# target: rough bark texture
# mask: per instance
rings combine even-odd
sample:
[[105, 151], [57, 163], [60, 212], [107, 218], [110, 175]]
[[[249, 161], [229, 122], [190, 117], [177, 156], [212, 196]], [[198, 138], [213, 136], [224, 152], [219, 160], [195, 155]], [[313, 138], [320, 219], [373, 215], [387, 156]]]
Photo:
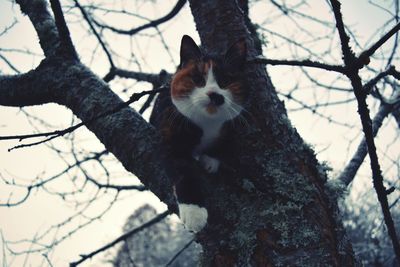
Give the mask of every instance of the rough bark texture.
[[[336, 203], [327, 195], [325, 170], [317, 161], [313, 151], [303, 141], [288, 120], [284, 106], [278, 97], [263, 67], [256, 65], [248, 65], [247, 70], [251, 98], [246, 108], [249, 113], [244, 115], [248, 124], [241, 125], [238, 121], [232, 145], [235, 151], [234, 156], [222, 160], [224, 166], [217, 176], [207, 175], [200, 171], [199, 177], [203, 182], [203, 190], [206, 195], [206, 206], [209, 211], [208, 225], [198, 236], [204, 250], [202, 265], [211, 266], [354, 266], [356, 262], [350, 244], [345, 238], [343, 228], [338, 217]], [[260, 54], [259, 42], [246, 17], [246, 1], [210, 1], [189, 1], [204, 50], [220, 53], [226, 50], [229, 44], [244, 36], [249, 44], [249, 58]]]
[[[64, 105], [83, 121], [88, 121], [100, 114], [121, 105], [123, 101], [110, 89], [106, 83], [77, 60], [73, 60], [61, 49], [57, 49], [60, 45], [59, 36], [55, 22], [48, 9], [47, 1], [41, 0], [28, 1], [23, 0], [17, 0], [22, 12], [29, 17], [38, 35], [40, 44], [46, 57], [36, 69], [25, 74], [12, 76], [0, 76], [0, 105], [21, 107], [32, 105], [38, 105], [52, 102]], [[171, 211], [176, 211], [176, 202], [171, 183], [164, 170], [162, 154], [158, 152], [160, 145], [160, 137], [153, 127], [149, 124], [136, 112], [128, 107], [117, 112], [87, 124], [87, 128], [94, 133], [107, 150], [114, 154], [126, 169], [138, 176], [142, 183], [168, 205]]]
[[39, 38], [39, 42], [44, 53], [47, 58], [55, 54], [59, 43], [58, 34], [55, 22], [48, 9], [48, 5], [46, 1], [38, 0], [15, 0], [21, 6], [21, 10], [24, 14], [28, 15], [34, 27]]
[[[43, 61], [38, 68], [24, 75], [10, 76], [0, 76], [0, 104], [8, 106], [18, 106], [37, 105], [52, 102], [66, 106], [78, 117], [83, 121], [88, 121], [100, 114], [124, 103], [108, 86], [105, 82], [80, 63], [75, 61], [66, 61], [61, 58], [52, 57]], [[89, 123], [85, 126], [96, 135], [99, 140], [103, 143], [107, 150], [114, 154], [127, 170], [137, 175], [144, 184], [163, 201], [168, 204], [173, 212], [175, 209], [175, 200], [172, 190], [172, 185], [163, 168], [163, 159], [158, 150], [160, 146], [160, 138], [152, 126], [145, 121], [137, 112], [127, 106], [120, 111]]]
[[[208, 226], [197, 236], [204, 249], [202, 264], [208, 266], [354, 266], [356, 262], [349, 242], [345, 239], [344, 231], [339, 219], [335, 200], [330, 199], [326, 184], [325, 169], [319, 165], [312, 150], [303, 141], [288, 120], [283, 103], [279, 99], [263, 67], [258, 65], [248, 65], [247, 72], [251, 97], [244, 115], [248, 123], [242, 125], [238, 120], [232, 145], [235, 152], [232, 157], [222, 159], [222, 169], [216, 176], [207, 175], [199, 169], [199, 178], [206, 196], [206, 205], [209, 211]], [[103, 112], [122, 103], [121, 99], [113, 93], [105, 83], [79, 62], [57, 58], [53, 49], [58, 45], [55, 25], [45, 9], [45, 2], [41, 0], [29, 1], [18, 0], [24, 13], [29, 15], [38, 33], [42, 47], [47, 58], [37, 69], [23, 76], [0, 76], [0, 97], [2, 105], [22, 106], [55, 102], [70, 108], [81, 120], [86, 121]], [[145, 185], [170, 206], [175, 203], [171, 184], [164, 171], [163, 160], [159, 150], [160, 139], [155, 130], [130, 108], [124, 108], [119, 112], [90, 123], [87, 127], [121, 162], [127, 170], [136, 174]], [[209, 51], [219, 53], [226, 50], [228, 45], [243, 36], [248, 41], [250, 58], [260, 54], [260, 43], [247, 17], [247, 1], [206, 0], [202, 1], [192, 0], [190, 4], [203, 47]], [[36, 100], [29, 102], [30, 97], [36, 96]]]

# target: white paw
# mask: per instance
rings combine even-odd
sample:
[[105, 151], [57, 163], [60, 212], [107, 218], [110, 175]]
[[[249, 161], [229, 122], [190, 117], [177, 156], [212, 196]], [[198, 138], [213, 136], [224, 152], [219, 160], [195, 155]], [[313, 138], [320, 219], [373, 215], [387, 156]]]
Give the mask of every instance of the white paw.
[[191, 204], [179, 204], [179, 208], [180, 218], [183, 223], [188, 230], [194, 232], [199, 232], [206, 224], [207, 223], [208, 213], [206, 209], [197, 205]]
[[221, 162], [217, 159], [210, 157], [206, 155], [201, 155], [199, 159], [200, 162], [204, 169], [209, 173], [216, 173], [218, 170], [220, 163]]

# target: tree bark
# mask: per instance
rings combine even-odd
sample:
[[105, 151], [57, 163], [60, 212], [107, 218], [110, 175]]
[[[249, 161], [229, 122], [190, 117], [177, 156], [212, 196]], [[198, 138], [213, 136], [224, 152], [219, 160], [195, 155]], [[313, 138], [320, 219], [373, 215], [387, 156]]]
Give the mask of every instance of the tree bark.
[[[201, 262], [205, 266], [355, 266], [356, 262], [350, 243], [345, 237], [335, 198], [331, 197], [324, 167], [318, 163], [312, 150], [300, 137], [289, 121], [283, 104], [278, 98], [270, 79], [261, 65], [248, 65], [246, 71], [249, 83], [250, 99], [243, 117], [247, 120], [242, 125], [239, 120], [233, 133], [232, 147], [235, 152], [233, 156], [222, 159], [221, 171], [214, 177], [199, 169], [199, 175], [206, 198], [206, 206], [209, 212], [208, 226], [198, 235], [198, 241], [202, 244], [204, 251]], [[38, 33], [46, 58], [36, 70], [21, 76], [0, 76], [0, 105], [24, 106], [54, 102], [68, 107], [83, 121], [89, 120], [98, 114], [121, 104], [121, 99], [113, 93], [105, 83], [79, 62], [68, 61], [58, 58], [54, 49], [59, 43], [54, 22], [47, 12], [45, 1], [35, 0], [30, 9], [30, 1], [19, 0], [22, 11], [29, 15]], [[116, 113], [90, 123], [86, 126], [121, 162], [127, 170], [135, 173], [147, 187], [171, 207], [175, 202], [170, 181], [166, 175], [160, 150], [160, 139], [158, 133], [129, 107]], [[190, 5], [203, 46], [208, 51], [221, 54], [229, 45], [241, 37], [245, 38], [249, 46], [249, 59], [260, 54], [260, 43], [247, 15], [247, 1], [241, 0], [234, 1], [214, 0], [197, 1], [191, 0]]]
[[[29, 17], [37, 33], [45, 58], [37, 68], [25, 74], [12, 76], [0, 75], [0, 105], [21, 107], [32, 105], [39, 105], [49, 103], [57, 103], [68, 108], [79, 118], [83, 121], [89, 121], [98, 115], [121, 105], [123, 101], [110, 89], [106, 83], [77, 60], [72, 60], [57, 49], [61, 45], [55, 22], [49, 12], [47, 2], [43, 0], [30, 1], [18, 0], [22, 12]], [[113, 153], [126, 169], [138, 176], [142, 183], [168, 205], [171, 211], [176, 211], [176, 201], [173, 193], [172, 184], [164, 169], [162, 156], [159, 152], [161, 138], [152, 126], [145, 121], [137, 112], [127, 107], [117, 112], [86, 124], [87, 128], [92, 131], [109, 152]]]
[[[206, 196], [206, 206], [209, 212], [208, 226], [197, 235], [204, 251], [201, 262], [204, 266], [355, 266], [356, 262], [351, 246], [345, 236], [338, 212], [336, 201], [327, 187], [327, 179], [324, 167], [317, 162], [314, 152], [300, 137], [289, 121], [283, 104], [278, 98], [275, 90], [263, 66], [253, 64], [247, 66], [248, 88], [251, 96], [243, 117], [247, 120], [242, 125], [238, 119], [233, 135], [232, 147], [235, 152], [232, 156], [222, 159], [223, 166], [217, 175], [208, 175], [201, 171], [198, 178], [202, 180], [202, 188]], [[247, 1], [199, 1], [191, 0], [190, 5], [203, 48], [208, 52], [219, 53], [226, 51], [228, 45], [242, 37], [246, 39], [249, 46], [248, 58], [255, 57], [261, 53], [258, 39], [247, 16]]]

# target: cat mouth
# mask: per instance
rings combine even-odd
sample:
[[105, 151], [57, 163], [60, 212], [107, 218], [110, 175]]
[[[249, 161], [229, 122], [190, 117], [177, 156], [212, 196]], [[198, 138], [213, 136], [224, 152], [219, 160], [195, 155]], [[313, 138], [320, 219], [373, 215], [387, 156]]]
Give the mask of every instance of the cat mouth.
[[205, 109], [207, 113], [211, 114], [211, 115], [216, 113], [218, 110], [218, 106], [215, 105], [211, 103], [210, 103], [206, 105]]

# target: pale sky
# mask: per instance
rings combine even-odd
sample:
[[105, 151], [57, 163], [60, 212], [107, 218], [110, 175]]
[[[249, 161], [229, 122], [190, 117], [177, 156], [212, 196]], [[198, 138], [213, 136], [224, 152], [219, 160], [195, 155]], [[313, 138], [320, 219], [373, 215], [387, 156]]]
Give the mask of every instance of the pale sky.
[[[131, 193], [126, 194], [101, 220], [97, 221], [62, 243], [51, 256], [54, 266], [65, 266], [70, 262], [78, 259], [79, 254], [89, 252], [119, 236], [127, 217], [144, 202], [152, 202], [160, 211], [166, 207], [149, 193]], [[0, 207], [0, 232], [6, 240], [18, 240], [26, 238], [33, 238], [35, 234], [64, 219], [73, 211], [73, 206], [68, 206], [59, 198], [40, 190], [34, 192], [24, 204], [11, 208]], [[327, 161], [338, 172], [351, 155], [359, 141], [358, 131], [332, 125], [321, 119], [317, 119], [306, 111], [290, 113], [290, 119], [305, 140], [319, 152], [318, 159]], [[178, 48], [182, 34], [190, 34], [197, 42], [199, 39], [187, 4], [177, 19], [161, 27], [165, 32], [165, 41], [170, 47], [173, 61], [159, 42], [140, 41], [130, 44], [128, 37], [119, 37], [107, 33], [113, 50], [128, 57], [131, 45], [142, 51], [139, 56], [145, 58], [148, 65], [142, 65], [144, 71], [158, 72], [162, 69], [173, 72], [178, 59]], [[65, 163], [44, 145], [7, 152], [7, 149], [15, 145], [14, 141], [0, 141], [0, 174], [5, 178], [15, 177], [29, 181], [44, 173], [53, 174], [65, 167]], [[3, 0], [0, 4], [0, 32], [17, 18], [19, 23], [5, 35], [0, 37], [0, 48], [27, 48], [40, 54], [40, 49], [36, 35], [27, 18], [20, 15], [19, 6]], [[365, 44], [371, 34], [381, 27], [387, 15], [383, 11], [366, 4], [367, 1], [342, 1], [345, 22], [354, 29], [361, 44]], [[72, 37], [84, 62], [90, 66], [100, 77], [109, 71], [107, 61], [100, 48], [94, 59], [87, 54], [93, 47], [93, 37], [89, 37], [82, 30], [82, 24], [69, 23]], [[33, 129], [19, 109], [14, 108], [0, 107], [0, 135], [7, 135], [31, 133]], [[71, 121], [71, 112], [62, 107], [53, 104], [25, 109], [59, 129], [69, 125]], [[276, 88], [290, 88], [299, 71], [284, 67], [269, 67], [269, 72]], [[2, 245], [0, 237], [0, 263], [7, 263], [11, 266], [21, 266], [26, 262], [26, 266], [47, 266], [42, 256], [18, 257], [10, 263], [11, 256], [1, 259]], [[23, 72], [34, 68], [41, 60], [41, 56], [29, 57], [8, 53], [8, 58]], [[336, 118], [359, 126], [358, 116], [355, 105], [351, 105], [333, 110]], [[390, 151], [400, 151], [399, 141], [392, 143], [396, 138], [396, 133], [386, 129], [377, 140], [379, 146]], [[309, 9], [302, 11], [322, 19], [328, 19], [330, 15], [326, 2], [313, 0], [309, 5]], [[176, 1], [164, 1], [155, 8], [151, 5], [141, 10], [141, 15], [157, 17], [169, 11]], [[103, 148], [86, 129], [80, 129], [75, 133], [86, 147], [99, 151]], [[271, 11], [262, 1], [251, 9], [252, 19], [259, 24], [269, 17]], [[12, 190], [0, 182], [0, 201], [5, 202], [13, 191], [12, 199], [18, 199], [24, 191]], [[294, 31], [282, 21], [282, 24], [272, 24], [280, 33], [290, 35]], [[284, 59], [288, 51], [278, 51], [266, 48], [266, 52], [272, 54], [271, 58]], [[111, 198], [113, 194], [105, 194], [93, 214], [97, 214]], [[80, 266], [99, 266], [99, 260], [104, 258], [100, 255]], [[138, 91], [149, 87], [143, 84], [135, 85], [130, 81], [120, 84], [132, 86]], [[0, 71], [7, 73], [13, 72], [0, 60]], [[59, 138], [54, 143], [61, 146], [68, 145], [68, 141]], [[60, 181], [57, 186], [71, 186], [68, 181]], [[113, 89], [117, 91], [123, 86], [112, 82]], [[369, 180], [362, 180], [359, 186], [369, 185]], [[364, 176], [370, 176], [367, 168], [362, 171]], [[348, 141], [354, 138], [355, 142], [348, 148]], [[68, 21], [75, 21], [73, 16], [67, 16]], [[128, 24], [127, 29], [132, 22], [122, 21], [123, 25]], [[315, 30], [310, 23], [309, 32]], [[122, 58], [117, 63], [126, 64]], [[142, 33], [154, 33], [153, 29]], [[325, 74], [324, 79], [329, 79], [329, 74]], [[120, 166], [114, 167], [122, 173]], [[130, 65], [132, 69], [137, 70], [135, 65]], [[273, 14], [278, 14], [275, 8]], [[141, 25], [140, 19], [136, 25]]]

